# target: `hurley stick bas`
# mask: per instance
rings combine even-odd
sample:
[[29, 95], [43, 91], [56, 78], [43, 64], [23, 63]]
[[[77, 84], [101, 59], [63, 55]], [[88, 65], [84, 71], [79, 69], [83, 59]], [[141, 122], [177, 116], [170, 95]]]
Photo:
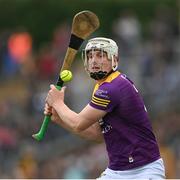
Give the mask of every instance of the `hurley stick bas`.
[[[74, 16], [72, 24], [71, 33], [69, 44], [69, 45], [66, 52], [62, 67], [61, 67], [56, 85], [57, 89], [59, 89], [60, 90], [63, 85], [64, 81], [61, 78], [61, 72], [65, 70], [69, 70], [71, 66], [80, 47], [85, 39], [89, 36], [98, 28], [100, 24], [97, 15], [90, 11], [86, 10], [78, 13]], [[32, 135], [32, 137], [38, 141], [42, 140], [44, 136], [47, 129], [48, 125], [50, 121], [51, 115], [46, 115], [44, 118], [43, 122], [40, 129], [38, 133]]]

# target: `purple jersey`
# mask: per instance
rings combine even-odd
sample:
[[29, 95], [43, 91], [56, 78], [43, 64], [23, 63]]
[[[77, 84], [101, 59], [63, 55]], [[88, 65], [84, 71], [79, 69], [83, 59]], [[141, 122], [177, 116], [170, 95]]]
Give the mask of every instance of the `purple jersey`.
[[109, 158], [109, 168], [113, 170], [128, 170], [137, 167], [145, 165], [154, 161], [160, 158], [159, 150], [154, 134], [153, 135], [151, 124], [143, 101], [132, 81], [131, 81], [124, 75], [117, 71], [109, 75], [107, 79], [99, 84], [96, 84], [92, 97], [90, 104], [93, 107], [97, 109], [103, 110], [109, 112], [99, 122], [103, 133]]

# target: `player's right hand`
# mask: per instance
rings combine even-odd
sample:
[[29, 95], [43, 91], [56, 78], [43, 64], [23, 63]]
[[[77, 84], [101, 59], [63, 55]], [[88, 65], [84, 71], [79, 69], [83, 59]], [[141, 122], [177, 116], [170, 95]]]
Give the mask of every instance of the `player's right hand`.
[[44, 115], [51, 115], [51, 119], [53, 122], [58, 124], [60, 120], [60, 119], [57, 113], [54, 109], [55, 108], [50, 107], [46, 102], [44, 110]]
[[51, 115], [52, 113], [52, 107], [50, 107], [46, 102], [44, 109], [44, 115]]

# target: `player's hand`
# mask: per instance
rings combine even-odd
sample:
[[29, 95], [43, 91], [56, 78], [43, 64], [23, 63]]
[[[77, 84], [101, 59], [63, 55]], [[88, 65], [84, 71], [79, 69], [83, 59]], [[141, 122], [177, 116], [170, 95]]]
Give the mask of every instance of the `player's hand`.
[[47, 103], [45, 104], [44, 113], [46, 115], [51, 115], [51, 120], [56, 123], [57, 123], [61, 120], [60, 119], [57, 113], [54, 108], [50, 107]]
[[52, 113], [52, 107], [50, 107], [46, 102], [44, 109], [44, 115], [51, 115]]
[[52, 111], [51, 120], [55, 123], [59, 124], [61, 120], [59, 116], [54, 108], [52, 108]]
[[50, 85], [50, 89], [51, 88], [48, 93], [46, 100], [46, 102], [49, 106], [53, 107], [55, 105], [53, 104], [58, 104], [58, 102], [64, 102], [64, 96], [65, 88], [67, 87], [62, 87], [61, 91], [60, 89], [59, 91], [54, 85]]

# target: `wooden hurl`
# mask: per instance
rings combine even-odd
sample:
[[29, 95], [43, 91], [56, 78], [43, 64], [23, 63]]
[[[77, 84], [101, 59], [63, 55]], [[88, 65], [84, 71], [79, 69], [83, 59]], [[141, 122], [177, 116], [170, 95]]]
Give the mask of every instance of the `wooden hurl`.
[[[70, 68], [80, 47], [85, 39], [89, 36], [98, 28], [100, 24], [97, 15], [90, 11], [86, 10], [78, 13], [74, 16], [72, 24], [71, 33], [69, 44], [69, 45], [66, 52], [63, 64], [60, 70], [58, 78], [56, 85], [57, 89], [59, 89], [60, 90], [64, 83], [60, 76], [60, 73], [64, 70], [70, 70]], [[32, 135], [33, 138], [39, 141], [43, 139], [44, 136], [48, 126], [51, 116], [52, 115], [46, 115], [44, 118], [43, 122], [40, 129], [38, 133]]]

